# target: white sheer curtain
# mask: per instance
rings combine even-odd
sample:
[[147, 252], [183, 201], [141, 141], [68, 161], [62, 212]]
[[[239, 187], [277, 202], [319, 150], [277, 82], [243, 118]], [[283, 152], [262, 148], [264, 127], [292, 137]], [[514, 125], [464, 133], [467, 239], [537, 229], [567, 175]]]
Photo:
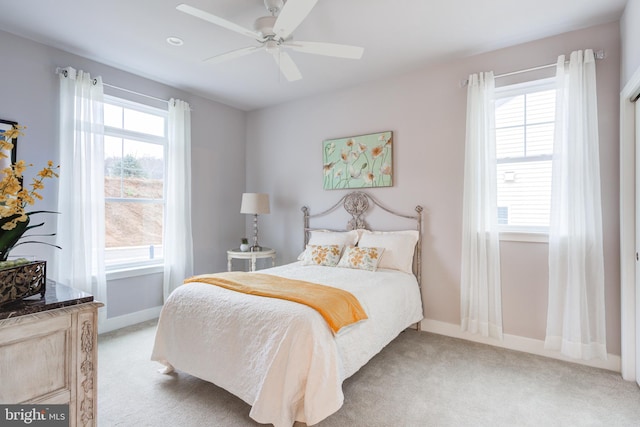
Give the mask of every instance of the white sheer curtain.
[[166, 205], [165, 212], [163, 248], [164, 252], [164, 296], [165, 300], [176, 287], [182, 284], [185, 278], [193, 275], [193, 251], [191, 217], [191, 139], [190, 106], [185, 101], [170, 99], [169, 104], [169, 140], [166, 158], [165, 201]]
[[106, 303], [106, 283], [103, 252], [104, 246], [104, 158], [103, 135], [104, 131], [103, 106], [103, 85], [100, 77], [92, 78], [88, 73], [68, 67], [59, 73], [60, 87], [60, 121], [59, 126], [60, 170], [56, 243], [63, 249], [56, 252], [56, 281], [93, 294], [97, 300]]
[[592, 50], [571, 52], [567, 70], [564, 55], [558, 57], [557, 76], [556, 129], [553, 156], [552, 196], [549, 241], [549, 297], [545, 348], [557, 350], [570, 357], [588, 360], [595, 357], [606, 359], [604, 282], [604, 266], [599, 161], [599, 150], [596, 89], [595, 60]]
[[502, 327], [500, 266], [499, 237], [497, 227], [497, 195], [496, 172], [494, 87], [494, 77], [492, 72], [470, 75], [467, 96], [467, 115], [463, 215], [462, 263], [461, 274], [461, 330], [501, 339], [503, 335]]

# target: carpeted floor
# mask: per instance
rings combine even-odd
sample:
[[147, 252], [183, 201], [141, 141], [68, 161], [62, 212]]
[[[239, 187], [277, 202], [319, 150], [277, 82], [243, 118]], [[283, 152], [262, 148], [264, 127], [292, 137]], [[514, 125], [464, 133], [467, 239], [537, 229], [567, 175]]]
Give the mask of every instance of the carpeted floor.
[[[423, 332], [408, 331], [402, 334], [344, 384], [345, 404], [339, 411], [317, 425], [323, 427], [446, 426], [640, 426], [640, 390], [635, 383], [624, 381], [617, 373]], [[180, 372], [169, 375], [158, 374], [159, 364], [149, 360], [155, 332], [154, 320], [99, 336], [98, 403], [98, 426], [199, 426], [260, 426], [248, 417], [249, 405], [214, 385]]]

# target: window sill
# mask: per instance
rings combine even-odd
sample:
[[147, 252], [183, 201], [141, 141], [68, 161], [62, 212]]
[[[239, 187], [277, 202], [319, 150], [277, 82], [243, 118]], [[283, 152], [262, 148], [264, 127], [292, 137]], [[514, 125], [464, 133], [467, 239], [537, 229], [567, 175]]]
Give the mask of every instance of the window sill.
[[501, 231], [499, 234], [500, 241], [530, 242], [537, 243], [548, 243], [548, 233], [538, 232], [523, 232]]
[[162, 273], [164, 269], [163, 264], [155, 264], [151, 265], [145, 265], [130, 267], [123, 267], [110, 270], [106, 271], [106, 281], [123, 279], [140, 276], [152, 274]]

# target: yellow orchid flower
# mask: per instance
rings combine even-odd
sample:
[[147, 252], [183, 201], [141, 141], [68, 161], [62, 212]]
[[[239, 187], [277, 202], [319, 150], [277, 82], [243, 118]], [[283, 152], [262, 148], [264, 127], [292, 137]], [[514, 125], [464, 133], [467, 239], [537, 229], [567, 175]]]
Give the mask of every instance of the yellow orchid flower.
[[[47, 178], [58, 177], [57, 170], [59, 166], [54, 167], [53, 161], [49, 160], [46, 167], [37, 173], [29, 188], [23, 186], [22, 177], [26, 170], [33, 165], [27, 163], [22, 159], [0, 170], [0, 261], [5, 260], [10, 251], [16, 244], [26, 230], [29, 219], [29, 213], [25, 212], [26, 206], [35, 204], [36, 199], [41, 201], [44, 197], [38, 192], [44, 188], [43, 180]], [[14, 147], [11, 140], [23, 134], [24, 126], [14, 125], [13, 128], [0, 133], [0, 158], [9, 158], [5, 153]]]

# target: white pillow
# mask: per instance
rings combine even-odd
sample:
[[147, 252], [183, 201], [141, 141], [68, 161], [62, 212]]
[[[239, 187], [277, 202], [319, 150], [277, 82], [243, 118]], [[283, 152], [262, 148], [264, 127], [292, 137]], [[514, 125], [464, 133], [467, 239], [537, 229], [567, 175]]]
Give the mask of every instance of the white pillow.
[[418, 230], [409, 230], [389, 232], [371, 231], [363, 230], [358, 241], [358, 245], [364, 247], [372, 247], [385, 248], [377, 268], [398, 270], [412, 274], [412, 269], [415, 247], [419, 237]]
[[[337, 232], [325, 230], [312, 230], [310, 234], [308, 245], [320, 246], [333, 245], [337, 245], [343, 248], [349, 246], [354, 246], [357, 244], [359, 235], [356, 230], [341, 232]], [[306, 250], [299, 255], [298, 260], [303, 260]]]
[[310, 232], [309, 245], [331, 245], [350, 246], [354, 246], [357, 244], [359, 235], [356, 230], [342, 232], [338, 232], [323, 230], [314, 230]]

